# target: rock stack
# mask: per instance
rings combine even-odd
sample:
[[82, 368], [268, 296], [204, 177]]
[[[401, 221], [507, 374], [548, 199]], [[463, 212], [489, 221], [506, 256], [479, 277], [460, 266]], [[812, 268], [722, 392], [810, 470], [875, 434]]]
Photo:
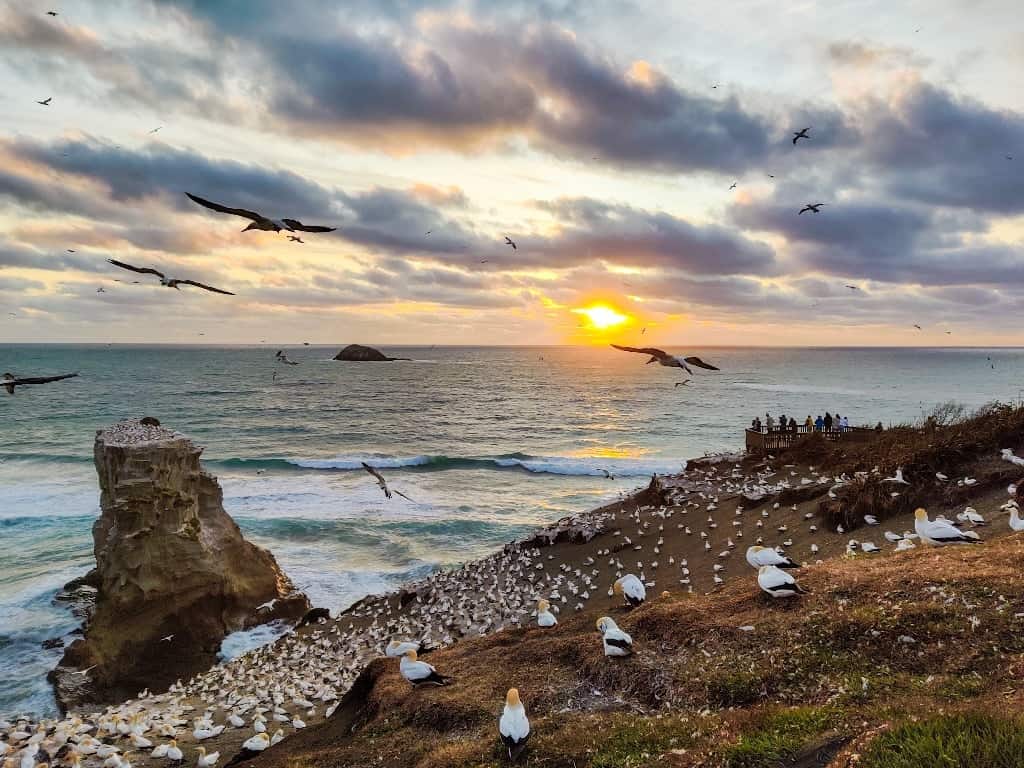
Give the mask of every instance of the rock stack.
[[[296, 590], [269, 552], [246, 541], [222, 504], [222, 491], [215, 477], [202, 469], [199, 461], [202, 450], [184, 435], [159, 426], [130, 420], [97, 432], [93, 454], [101, 491], [101, 515], [93, 527], [96, 568], [83, 581], [95, 589], [95, 601], [84, 627], [84, 637], [70, 645], [52, 677], [60, 704], [66, 708], [85, 701], [111, 702], [131, 697], [144, 688], [161, 689], [212, 664], [225, 634], [275, 620], [298, 621], [310, 608], [307, 598]], [[84, 676], [75, 671], [91, 668]]]

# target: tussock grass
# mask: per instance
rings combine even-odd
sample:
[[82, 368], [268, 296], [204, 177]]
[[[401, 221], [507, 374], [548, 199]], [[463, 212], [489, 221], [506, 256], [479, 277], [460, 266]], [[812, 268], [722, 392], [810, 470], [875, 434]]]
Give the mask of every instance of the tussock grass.
[[1019, 768], [1024, 764], [1024, 721], [979, 713], [934, 717], [921, 722], [904, 724], [878, 737], [866, 750], [861, 763], [862, 768], [919, 768], [924, 765], [933, 768]]
[[751, 731], [743, 735], [737, 743], [726, 750], [723, 762], [727, 768], [775, 768], [794, 757], [805, 746], [830, 729], [838, 718], [837, 712], [829, 708], [806, 707], [774, 712], [766, 715], [762, 722]]

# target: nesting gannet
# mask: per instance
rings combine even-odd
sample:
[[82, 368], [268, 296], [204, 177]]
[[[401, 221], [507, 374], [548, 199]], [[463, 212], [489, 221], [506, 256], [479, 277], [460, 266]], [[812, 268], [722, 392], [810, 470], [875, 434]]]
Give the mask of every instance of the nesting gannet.
[[153, 268], [149, 267], [140, 268], [114, 259], [108, 259], [107, 261], [112, 264], [121, 268], [143, 274], [151, 274], [159, 278], [161, 286], [180, 290], [179, 285], [189, 285], [203, 289], [208, 291], [225, 295], [236, 295], [233, 293], [191, 280], [173, 278], [169, 278], [163, 273]]
[[14, 395], [16, 386], [43, 384], [78, 377], [78, 372], [48, 377], [17, 377], [7, 371], [0, 379], [0, 382], [4, 387], [9, 395]]
[[596, 628], [602, 633], [604, 653], [608, 656], [626, 657], [632, 654], [632, 638], [626, 633], [622, 631], [610, 617], [602, 617], [596, 621]]
[[499, 720], [499, 732], [503, 744], [507, 751], [510, 761], [514, 762], [519, 758], [526, 746], [530, 733], [530, 724], [516, 688], [510, 688], [507, 693], [504, 707]]
[[556, 617], [549, 610], [550, 605], [547, 600], [542, 599], [538, 601], [537, 610], [537, 625], [543, 628], [548, 628], [554, 626], [558, 623]]
[[421, 641], [395, 640], [391, 640], [388, 644], [385, 650], [385, 655], [394, 658], [401, 658], [407, 652], [411, 650], [421, 653], [427, 650]]
[[1021, 519], [1019, 509], [1015, 504], [1009, 507], [1009, 526], [1012, 530], [1017, 532], [1024, 531], [1024, 520]]
[[697, 356], [682, 357], [671, 355], [662, 350], [654, 348], [637, 348], [612, 344], [613, 348], [623, 351], [645, 354], [651, 356], [647, 364], [655, 362], [662, 366], [680, 368], [693, 375], [693, 370], [689, 367], [690, 365], [709, 370], [721, 370], [716, 367], [703, 361]]
[[1024, 458], [1016, 456], [1013, 450], [1008, 448], [1006, 448], [1001, 450], [1001, 458], [1018, 466], [1024, 466]]
[[451, 682], [450, 678], [439, 674], [433, 666], [425, 662], [417, 661], [417, 651], [409, 650], [402, 657], [400, 661], [400, 671], [403, 677], [415, 687], [428, 685], [443, 686]]
[[902, 467], [898, 467], [893, 477], [885, 478], [880, 482], [887, 483], [892, 483], [910, 485], [910, 483], [904, 479]]
[[948, 521], [938, 520], [929, 520], [925, 509], [919, 507], [915, 512], [915, 530], [922, 542], [936, 546], [949, 544], [968, 543], [979, 543], [980, 539], [974, 531], [961, 531]]
[[265, 733], [258, 733], [242, 743], [242, 751], [239, 756], [241, 760], [263, 751], [270, 745], [270, 736]]
[[635, 607], [643, 603], [646, 598], [646, 590], [644, 584], [639, 578], [632, 574], [626, 574], [615, 581], [613, 585], [613, 593], [622, 596], [631, 607]]
[[880, 523], [875, 516], [866, 513], [863, 517], [865, 523], [870, 526], [876, 526]]
[[197, 763], [198, 768], [214, 768], [220, 757], [220, 752], [207, 753], [206, 748], [200, 745], [197, 749], [198, 756]]
[[789, 558], [780, 554], [774, 549], [762, 546], [756, 545], [748, 548], [746, 554], [746, 560], [754, 569], [759, 569], [765, 566], [774, 566], [785, 569], [798, 568], [801, 566]]
[[806, 592], [791, 575], [775, 566], [767, 565], [759, 568], [757, 581], [760, 588], [774, 598], [790, 597], [799, 594], [805, 594]]
[[284, 218], [277, 220], [269, 218], [259, 213], [240, 208], [232, 208], [197, 196], [186, 192], [185, 194], [192, 200], [202, 206], [218, 212], [234, 215], [250, 219], [250, 223], [243, 231], [256, 230], [278, 232], [285, 230], [289, 232], [301, 231], [306, 232], [326, 232], [335, 231], [333, 227], [306, 225], [296, 219]]
[[970, 523], [975, 526], [983, 526], [988, 524], [984, 517], [977, 512], [973, 507], [967, 507], [965, 510], [957, 515], [957, 520], [963, 523]]

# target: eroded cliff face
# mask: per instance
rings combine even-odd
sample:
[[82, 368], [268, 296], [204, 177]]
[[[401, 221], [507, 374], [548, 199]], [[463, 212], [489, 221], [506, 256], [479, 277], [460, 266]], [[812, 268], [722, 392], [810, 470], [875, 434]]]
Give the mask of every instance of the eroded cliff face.
[[[211, 665], [226, 633], [274, 620], [297, 620], [310, 608], [307, 598], [297, 591], [269, 552], [246, 541], [222, 504], [222, 491], [215, 477], [200, 468], [200, 449], [185, 436], [162, 427], [145, 426], [137, 422], [121, 422], [97, 433], [93, 454], [101, 491], [101, 515], [93, 527], [96, 568], [88, 580], [99, 591], [83, 638], [69, 646], [53, 677], [63, 707], [87, 701], [110, 702], [133, 696], [144, 687], [158, 689]], [[86, 675], [72, 673], [92, 667]]]

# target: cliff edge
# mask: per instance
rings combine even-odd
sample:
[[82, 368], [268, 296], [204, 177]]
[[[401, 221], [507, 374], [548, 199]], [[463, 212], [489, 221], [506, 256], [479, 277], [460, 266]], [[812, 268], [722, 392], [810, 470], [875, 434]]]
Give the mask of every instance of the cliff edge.
[[200, 448], [184, 435], [165, 428], [128, 420], [97, 432], [93, 456], [99, 479], [101, 514], [93, 526], [96, 567], [84, 580], [96, 590], [95, 604], [85, 624], [84, 637], [71, 644], [51, 676], [62, 708], [88, 701], [117, 701], [134, 695], [145, 687], [161, 689], [212, 664], [224, 637], [231, 632], [275, 620], [297, 620], [310, 609], [308, 599], [296, 590], [269, 552], [248, 542], [222, 505], [222, 491], [215, 477], [200, 467]]

